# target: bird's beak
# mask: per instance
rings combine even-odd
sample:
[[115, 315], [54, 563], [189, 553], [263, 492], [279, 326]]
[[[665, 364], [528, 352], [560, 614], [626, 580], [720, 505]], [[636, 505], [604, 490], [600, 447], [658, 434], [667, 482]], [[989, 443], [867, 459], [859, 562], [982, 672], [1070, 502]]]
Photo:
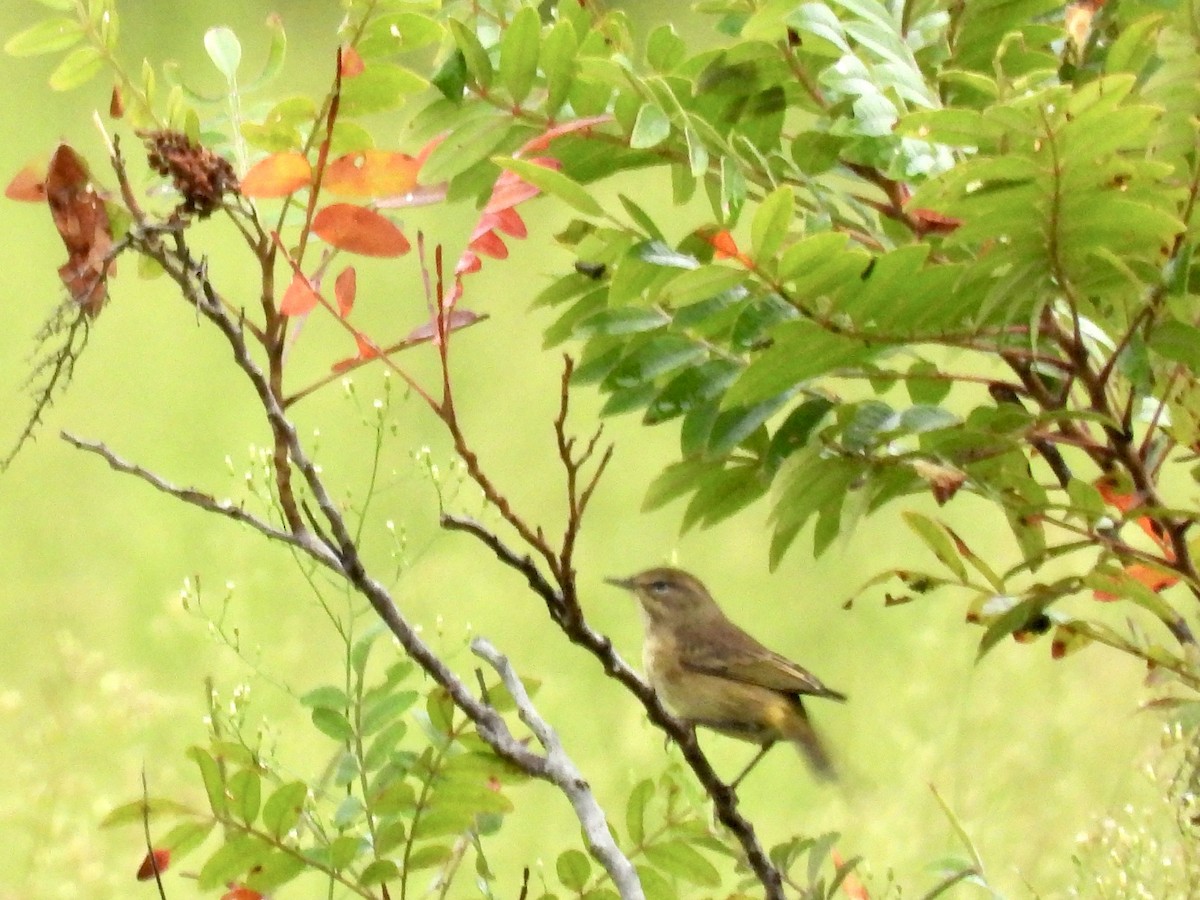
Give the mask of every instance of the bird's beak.
[[604, 578], [605, 582], [611, 585], [627, 590], [631, 591], [635, 590], [635, 585], [634, 580], [631, 576], [630, 578]]

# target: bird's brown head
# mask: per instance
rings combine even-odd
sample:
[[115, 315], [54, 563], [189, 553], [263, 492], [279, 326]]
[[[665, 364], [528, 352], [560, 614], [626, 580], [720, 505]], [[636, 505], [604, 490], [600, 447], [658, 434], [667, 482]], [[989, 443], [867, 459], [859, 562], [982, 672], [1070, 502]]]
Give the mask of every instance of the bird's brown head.
[[647, 615], [655, 621], [703, 618], [713, 614], [720, 616], [720, 610], [703, 584], [695, 577], [679, 569], [661, 567], [648, 570], [627, 578], [611, 578], [606, 580], [609, 584], [629, 590], [636, 596]]

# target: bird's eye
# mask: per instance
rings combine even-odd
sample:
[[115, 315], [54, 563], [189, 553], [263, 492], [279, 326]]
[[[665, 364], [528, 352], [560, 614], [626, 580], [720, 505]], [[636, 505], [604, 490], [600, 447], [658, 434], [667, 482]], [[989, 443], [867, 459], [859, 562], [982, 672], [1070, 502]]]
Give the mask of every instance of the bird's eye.
[[657, 580], [647, 585], [652, 592], [660, 594], [664, 593], [668, 590], [669, 586], [668, 582], [664, 580]]

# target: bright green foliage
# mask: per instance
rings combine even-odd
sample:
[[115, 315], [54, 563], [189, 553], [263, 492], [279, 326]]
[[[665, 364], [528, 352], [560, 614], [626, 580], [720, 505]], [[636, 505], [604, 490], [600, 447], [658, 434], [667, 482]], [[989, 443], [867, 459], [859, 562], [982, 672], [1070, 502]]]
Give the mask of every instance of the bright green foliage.
[[[210, 891], [233, 881], [265, 893], [311, 871], [369, 897], [380, 884], [397, 884], [411, 874], [442, 867], [446, 879], [452, 878], [462, 856], [470, 850], [477, 856], [477, 874], [486, 878], [487, 868], [481, 840], [496, 831], [513, 808], [510, 789], [528, 778], [492, 752], [438, 687], [426, 693], [422, 705], [414, 665], [406, 660], [385, 665], [378, 678], [370, 678], [369, 658], [380, 632], [377, 628], [350, 647], [349, 690], [327, 684], [302, 697], [322, 738], [336, 743], [324, 775], [308, 781], [288, 780], [261, 748], [250, 745], [215, 714], [210, 745], [193, 747], [188, 754], [197, 765], [209, 802], [205, 811], [162, 800], [130, 803], [110, 813], [104, 824], [141, 826], [148, 817], [154, 846], [171, 850], [173, 863], [207, 845], [209, 853], [199, 867], [199, 888]], [[488, 691], [504, 709], [506, 692], [494, 684]], [[223, 837], [214, 847], [204, 843], [214, 831]], [[162, 823], [183, 820], [160, 835]]]
[[[1035, 0], [699, 0], [711, 33], [693, 47], [665, 22], [635, 41], [624, 16], [573, 0], [550, 4], [347, 0], [340, 68], [323, 98], [265, 95], [286, 54], [283, 27], [271, 21], [271, 50], [260, 75], [246, 79], [239, 38], [226, 28], [209, 31], [204, 46], [229, 91], [205, 98], [174, 73], [145, 64], [134, 77], [116, 61], [117, 9], [107, 0], [44, 3], [54, 14], [6, 40], [12, 55], [63, 54], [49, 84], [72, 89], [111, 67], [136, 127], [174, 128], [247, 166], [269, 153], [294, 152], [317, 172], [332, 156], [376, 147], [362, 117], [403, 112], [405, 154], [423, 154], [417, 184], [435, 199], [487, 207], [474, 241], [525, 234], [505, 212], [541, 193], [577, 215], [556, 238], [576, 259], [534, 301], [555, 315], [544, 342], [578, 352], [574, 381], [604, 394], [604, 415], [637, 413], [647, 426], [678, 427], [681, 456], [650, 485], [647, 508], [684, 498], [683, 528], [713, 525], [758, 500], [769, 499], [772, 566], [807, 532], [818, 555], [861, 519], [902, 498], [976, 496], [1003, 526], [1017, 563], [1003, 570], [941, 520], [911, 509], [901, 516], [939, 568], [878, 573], [863, 589], [898, 578], [909, 596], [948, 586], [968, 593], [968, 616], [983, 627], [980, 655], [1005, 638], [1048, 635], [1058, 657], [1100, 641], [1200, 688], [1196, 640], [1168, 590], [1200, 595], [1194, 498], [1168, 493], [1200, 449], [1200, 286], [1192, 266], [1200, 174], [1200, 1], [1121, 0], [1100, 7]], [[220, 825], [222, 840], [199, 869], [202, 889], [237, 879], [267, 891], [312, 868], [360, 893], [428, 869], [453, 877], [462, 854], [474, 847], [480, 880], [489, 877], [480, 842], [511, 810], [513, 771], [476, 736], [443, 690], [418, 691], [402, 662], [368, 684], [366, 644], [351, 650], [346, 685], [318, 687], [303, 697], [316, 733], [336, 747], [325, 782], [287, 779], [227, 735], [192, 750], [211, 808], [203, 813], [152, 802], [150, 817], [186, 818], [165, 840], [192, 849]], [[653, 898], [720, 888], [728, 845], [713, 834], [681, 780], [669, 773], [632, 791], [623, 840]], [[1055, 604], [1077, 595], [1131, 605], [1158, 630], [1151, 637], [1060, 613]], [[784, 870], [806, 855], [810, 896], [831, 895], [849, 867], [821, 876], [832, 838], [784, 843], [772, 855]], [[572, 896], [612, 897], [605, 875], [575, 847], [555, 857], [554, 876]], [[671, 215], [660, 217], [603, 183], [630, 171], [670, 192]], [[314, 206], [288, 196], [273, 224], [283, 246], [300, 232], [299, 270]], [[241, 197], [245, 219], [260, 226], [255, 198]], [[526, 192], [506, 206], [495, 198], [501, 187]], [[1067, 570], [1038, 580], [1048, 560]]]

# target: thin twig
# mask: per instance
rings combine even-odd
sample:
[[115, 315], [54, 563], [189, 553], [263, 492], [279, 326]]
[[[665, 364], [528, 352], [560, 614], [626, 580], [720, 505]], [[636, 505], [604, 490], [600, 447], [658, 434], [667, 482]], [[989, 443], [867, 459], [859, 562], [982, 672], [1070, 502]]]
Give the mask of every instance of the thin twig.
[[141, 466], [123, 459], [102, 443], [85, 439], [63, 430], [60, 435], [64, 440], [78, 449], [101, 456], [116, 471], [134, 476], [160, 491], [186, 503], [248, 525], [266, 537], [297, 547], [336, 571], [341, 567], [335, 554], [309, 532], [294, 534], [277, 528], [226, 499], [219, 500], [211, 495], [196, 489], [177, 486]]

